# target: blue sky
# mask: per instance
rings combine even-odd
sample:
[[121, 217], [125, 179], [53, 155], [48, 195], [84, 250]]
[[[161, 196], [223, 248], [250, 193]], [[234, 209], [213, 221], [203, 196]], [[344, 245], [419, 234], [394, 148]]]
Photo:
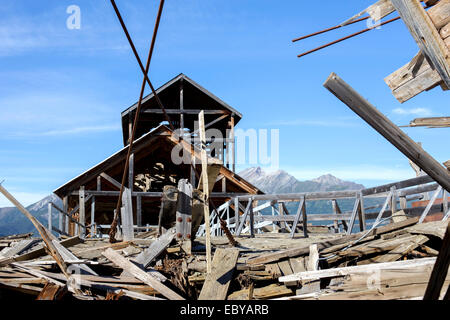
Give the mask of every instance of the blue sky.
[[[333, 1], [205, 0], [167, 0], [165, 6], [149, 76], [157, 87], [183, 72], [245, 115], [238, 126], [243, 129], [280, 129], [280, 167], [303, 181], [328, 173], [369, 186], [415, 176], [405, 157], [322, 86], [328, 75], [334, 71], [398, 125], [405, 125], [414, 117], [448, 115], [449, 95], [438, 88], [422, 94], [403, 104], [396, 101], [383, 79], [410, 60], [419, 50], [404, 25], [398, 21], [298, 60], [297, 54], [366, 27], [364, 22], [295, 44], [291, 43], [292, 38], [338, 24], [370, 5], [374, 0]], [[4, 186], [26, 204], [39, 200], [57, 187], [99, 162], [122, 147], [120, 112], [137, 101], [142, 77], [109, 1], [60, 0], [32, 1], [19, 0], [0, 3], [0, 180], [5, 179]], [[143, 60], [147, 54], [159, 1], [139, 0], [132, 1], [116, 0]], [[440, 162], [448, 160], [449, 129], [406, 128], [405, 132], [414, 140], [422, 142], [424, 148]], [[75, 4], [81, 8], [81, 30], [70, 30], [66, 28], [67, 6]], [[0, 206], [10, 205], [0, 196]]]

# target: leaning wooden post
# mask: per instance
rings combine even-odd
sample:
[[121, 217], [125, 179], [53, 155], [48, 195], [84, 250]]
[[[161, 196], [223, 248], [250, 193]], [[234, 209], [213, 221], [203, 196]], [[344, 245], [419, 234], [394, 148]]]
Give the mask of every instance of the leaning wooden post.
[[96, 201], [95, 196], [93, 196], [91, 202], [91, 219], [90, 228], [91, 228], [90, 232], [91, 238], [94, 238], [95, 236], [95, 207], [96, 207], [95, 203]]
[[53, 257], [63, 273], [69, 279], [69, 275], [67, 271], [67, 266], [55, 245], [54, 246], [53, 240], [56, 240], [56, 237], [50, 232], [20, 203], [0, 184], [0, 192], [21, 211], [31, 222], [35, 227], [43, 240], [48, 250], [48, 253]]
[[359, 94], [339, 77], [335, 73], [331, 73], [324, 85], [328, 90], [344, 103], [391, 143], [400, 151], [448, 191], [450, 192], [450, 174], [444, 167], [419, 146], [400, 129]]
[[447, 228], [441, 247], [440, 251], [433, 268], [427, 288], [424, 295], [423, 300], [438, 300], [440, 295], [441, 290], [446, 278], [450, 262], [450, 223], [449, 221]]
[[211, 273], [211, 266], [212, 262], [211, 253], [211, 230], [210, 225], [209, 202], [209, 188], [207, 168], [208, 164], [207, 164], [206, 141], [204, 114], [203, 109], [199, 114], [199, 123], [201, 151], [202, 171], [201, 179], [203, 184], [204, 202], [204, 217], [205, 221], [206, 243], [206, 249], [207, 273]]

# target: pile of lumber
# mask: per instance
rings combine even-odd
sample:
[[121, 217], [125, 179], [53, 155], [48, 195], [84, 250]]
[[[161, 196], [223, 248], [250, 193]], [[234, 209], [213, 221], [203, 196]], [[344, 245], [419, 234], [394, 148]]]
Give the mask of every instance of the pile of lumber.
[[[213, 258], [211, 272], [207, 273], [205, 239], [199, 237], [189, 246], [175, 239], [174, 230], [170, 228], [159, 237], [156, 230], [139, 234], [132, 241], [111, 243], [106, 239], [83, 239], [75, 237], [52, 241], [68, 269], [62, 271], [60, 265], [49, 252], [45, 242], [28, 234], [0, 238], [0, 299], [15, 296], [10, 293], [42, 300], [78, 299], [87, 300], [117, 300], [122, 299], [155, 300], [165, 299], [176, 300], [186, 299], [193, 300], [328, 299], [422, 299], [440, 250], [444, 249], [444, 237], [448, 224], [447, 220], [418, 224], [418, 218], [412, 218], [352, 235], [328, 234], [313, 234], [308, 238], [291, 239], [282, 234], [258, 235], [254, 238], [241, 237], [237, 246], [231, 246], [226, 238], [216, 237], [212, 239]], [[450, 279], [445, 273], [441, 296], [445, 295]]]

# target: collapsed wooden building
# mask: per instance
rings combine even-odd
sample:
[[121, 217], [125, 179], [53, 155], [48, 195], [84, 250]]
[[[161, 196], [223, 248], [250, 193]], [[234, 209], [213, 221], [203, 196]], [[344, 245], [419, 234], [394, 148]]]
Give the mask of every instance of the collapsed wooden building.
[[[332, 72], [324, 86], [405, 155], [417, 167], [418, 177], [366, 189], [288, 194], [264, 194], [234, 172], [235, 157], [234, 126], [243, 118], [241, 114], [184, 75], [178, 76], [122, 113], [123, 149], [54, 191], [63, 201], [63, 208], [50, 204], [60, 215], [59, 226], [44, 227], [0, 185], [0, 191], [33, 222], [42, 239], [32, 239], [30, 234], [0, 238], [0, 289], [24, 293], [39, 299], [73, 298], [91, 300], [145, 299], [183, 299], [293, 299], [450, 299], [450, 236], [449, 211], [450, 172], [338, 76]], [[398, 101], [403, 102], [426, 90], [439, 86], [445, 90], [449, 88], [450, 62], [448, 29], [450, 21], [450, 0], [423, 1], [430, 8], [427, 12], [418, 0], [381, 0], [340, 26], [356, 22], [365, 12], [377, 20], [397, 11], [422, 51], [413, 61], [390, 76], [387, 81]], [[110, 229], [119, 196], [122, 200], [119, 242], [110, 243], [102, 228]], [[308, 212], [306, 204], [311, 201], [327, 201], [330, 211], [317, 214]], [[206, 128], [214, 128], [223, 137], [207, 157], [206, 150], [214, 147], [204, 134]], [[354, 205], [350, 211], [341, 210], [341, 201], [350, 199]], [[172, 219], [163, 227], [161, 218], [167, 215]], [[424, 122], [442, 126], [444, 120]], [[127, 177], [123, 194], [121, 177]], [[74, 283], [70, 270], [77, 275]]]
[[[194, 108], [201, 106], [205, 111], [205, 128], [217, 130], [224, 137], [210, 137], [209, 146], [214, 142], [208, 161], [209, 184], [211, 189], [210, 198], [217, 207], [233, 197], [242, 194], [257, 194], [262, 192], [232, 171], [235, 167], [234, 137], [230, 137], [233, 133], [235, 124], [242, 118], [241, 114], [186, 76], [181, 74], [157, 90], [158, 95], [165, 105], [167, 114], [172, 118], [177, 130], [173, 131], [161, 124], [165, 120], [161, 110], [157, 108], [153, 93], [146, 97], [143, 102], [142, 115], [138, 123], [137, 134], [130, 159], [127, 187], [131, 194], [134, 226], [142, 230], [145, 225], [158, 225], [158, 219], [164, 187], [169, 186], [177, 187], [180, 180], [185, 179], [193, 186], [199, 183], [191, 163], [199, 170], [201, 166], [200, 150], [193, 142], [198, 129], [195, 125], [200, 110]], [[121, 176], [124, 170], [133, 115], [136, 104], [122, 113], [124, 148], [54, 191], [63, 201], [63, 208], [56, 208], [62, 213], [58, 230], [64, 234], [75, 235], [87, 231], [93, 235], [110, 225], [119, 194]], [[186, 139], [186, 134], [191, 135], [191, 139]], [[184, 139], [180, 139], [184, 133]]]

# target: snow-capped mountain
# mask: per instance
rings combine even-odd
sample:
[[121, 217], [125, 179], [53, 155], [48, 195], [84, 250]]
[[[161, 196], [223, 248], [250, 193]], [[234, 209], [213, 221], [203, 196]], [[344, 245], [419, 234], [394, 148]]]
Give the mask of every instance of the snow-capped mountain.
[[326, 191], [349, 190], [359, 190], [364, 188], [363, 185], [352, 182], [339, 179], [330, 174], [323, 175], [313, 180], [300, 181], [285, 171], [281, 170], [273, 172], [266, 172], [259, 167], [251, 167], [239, 173], [240, 176], [256, 186], [264, 192], [269, 193], [284, 193], [305, 192]]
[[[32, 232], [37, 232], [30, 221], [15, 207], [8, 207], [6, 208], [0, 208], [0, 236]], [[62, 205], [61, 200], [55, 195], [51, 195], [27, 207], [28, 211], [39, 220], [42, 224], [46, 226], [48, 222], [48, 203], [52, 202], [61, 207]], [[54, 208], [52, 211], [52, 216], [53, 224], [57, 226], [57, 220], [58, 214]]]

